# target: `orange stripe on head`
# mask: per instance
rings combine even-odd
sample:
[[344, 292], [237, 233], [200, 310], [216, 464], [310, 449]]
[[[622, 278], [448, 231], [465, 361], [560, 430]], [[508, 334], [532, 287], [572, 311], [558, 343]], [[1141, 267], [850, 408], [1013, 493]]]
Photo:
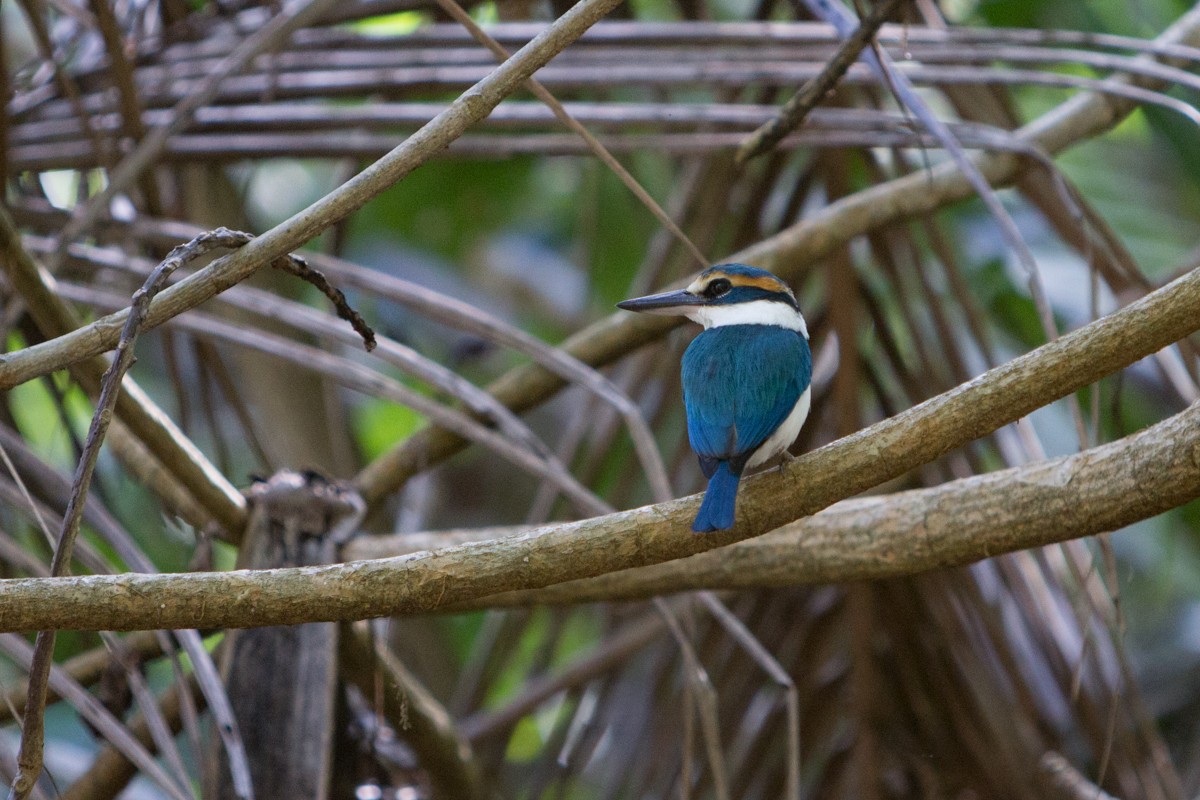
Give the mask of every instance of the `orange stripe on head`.
[[773, 276], [760, 276], [728, 275], [733, 286], [742, 286], [758, 288], [769, 291], [790, 293], [790, 289], [780, 280]]
[[724, 278], [734, 287], [754, 288], [774, 293], [783, 293], [795, 297], [786, 283], [775, 276], [757, 269], [753, 270], [754, 274], [747, 274], [741, 270], [746, 268], [741, 265], [731, 265], [736, 269], [726, 269], [721, 266], [715, 266], [706, 270], [688, 287], [688, 291], [697, 294], [702, 293], [705, 288], [714, 281]]

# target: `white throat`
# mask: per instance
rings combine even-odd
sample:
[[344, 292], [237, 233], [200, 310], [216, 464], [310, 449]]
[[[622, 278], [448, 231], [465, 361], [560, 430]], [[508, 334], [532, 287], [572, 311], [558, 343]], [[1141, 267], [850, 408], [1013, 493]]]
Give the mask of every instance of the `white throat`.
[[753, 300], [753, 301], [728, 305], [718, 305], [687, 307], [683, 311], [688, 318], [707, 329], [727, 325], [757, 324], [777, 326], [801, 332], [805, 339], [809, 338], [808, 332], [803, 316], [786, 303], [769, 300]]

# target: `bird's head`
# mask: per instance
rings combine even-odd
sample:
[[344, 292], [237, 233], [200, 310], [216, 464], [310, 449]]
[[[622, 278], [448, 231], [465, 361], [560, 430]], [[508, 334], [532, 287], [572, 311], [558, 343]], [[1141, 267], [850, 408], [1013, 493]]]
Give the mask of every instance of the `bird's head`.
[[616, 305], [625, 310], [665, 315], [683, 315], [707, 328], [725, 325], [744, 324], [775, 325], [799, 331], [807, 338], [807, 330], [794, 295], [788, 286], [770, 272], [741, 264], [724, 264], [708, 268], [686, 288], [623, 301]]

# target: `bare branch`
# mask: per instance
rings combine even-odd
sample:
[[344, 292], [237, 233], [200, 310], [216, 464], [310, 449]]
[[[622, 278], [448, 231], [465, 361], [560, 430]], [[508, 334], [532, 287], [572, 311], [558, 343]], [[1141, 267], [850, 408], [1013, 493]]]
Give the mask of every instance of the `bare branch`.
[[[244, 499], [190, 441], [132, 380], [126, 379], [116, 401], [117, 414], [168, 469], [188, 488], [209, 514], [230, 530], [240, 530], [244, 519]], [[5, 209], [0, 208], [0, 248], [4, 253], [3, 265], [14, 286], [28, 305], [32, 317], [45, 335], [54, 336], [85, 331], [74, 312], [50, 287], [51, 279], [33, 260], [23, 246], [16, 225]], [[99, 394], [102, 375], [108, 366], [102, 359], [86, 357], [75, 372], [76, 379], [93, 395]], [[0, 356], [0, 375], [5, 371], [5, 356]], [[119, 324], [110, 331], [119, 339], [121, 329]], [[27, 354], [37, 346], [20, 351]]]
[[833, 90], [838, 81], [858, 58], [860, 53], [869, 43], [882, 25], [903, 0], [880, 0], [872, 8], [870, 13], [860, 21], [855, 31], [843, 41], [838, 50], [818, 76], [804, 85], [780, 110], [776, 117], [756, 130], [740, 147], [735, 157], [738, 163], [744, 163], [754, 157], [769, 151], [789, 133], [799, 127], [813, 108]]
[[[949, 163], [872, 187], [832, 203], [789, 228], [727, 258], [765, 268], [788, 280], [796, 280], [813, 263], [860, 234], [899, 220], [926, 213], [971, 196], [973, 188], [954, 163]], [[1133, 102], [1091, 93], [1074, 97], [1017, 131], [1017, 135], [1032, 147], [1051, 155], [1117, 125], [1134, 107]], [[642, 345], [655, 340], [682, 323], [676, 318], [617, 313], [599, 321], [570, 337], [562, 346], [572, 356], [595, 367], [606, 364]], [[460, 450], [464, 441], [444, 431], [433, 429], [419, 432], [366, 467], [358, 478], [359, 489], [369, 504], [378, 501], [414, 474]], [[563, 388], [563, 380], [536, 365], [512, 370], [489, 387], [497, 398], [516, 410], [531, 408]], [[1019, 157], [996, 153], [976, 159], [980, 173], [996, 186], [1019, 179], [1026, 167]], [[1200, 8], [1191, 10], [1155, 40], [1156, 46], [1167, 47], [1200, 41]], [[5, 372], [0, 364], [0, 387]]]
[[[698, 537], [688, 531], [697, 501], [694, 497], [548, 528], [524, 535], [397, 558], [322, 567], [180, 575], [131, 575], [11, 580], [0, 584], [0, 631], [45, 628], [112, 629], [249, 626], [415, 613], [468, 602], [507, 591], [533, 588], [681, 558], [762, 534], [903, 474], [1200, 329], [1200, 272], [1199, 268], [1138, 301], [898, 415], [794, 460], [783, 472], [750, 478], [741, 490], [739, 522], [732, 532]], [[1152, 515], [1183, 501], [1173, 486], [1196, 484], [1195, 443], [1182, 433], [1195, 431], [1195, 407], [1142, 435], [1077, 456], [1081, 458], [1120, 451], [1120, 460], [1135, 464], [1137, 493], [1123, 492], [1117, 513]], [[1021, 547], [1040, 542], [1009, 540], [994, 543], [973, 530], [954, 530], [922, 556], [929, 563], [957, 563], [994, 554], [979, 543]], [[848, 561], [857, 548], [839, 544], [811, 563], [811, 579], [845, 578]], [[871, 560], [875, 574], [896, 574], [900, 556], [914, 551], [906, 540], [902, 547], [886, 547]], [[1154, 468], [1140, 467], [1136, 445], [1164, 430], [1175, 433], [1163, 450], [1155, 450]], [[1069, 521], [1090, 519], [1073, 501], [1087, 482], [1077, 479], [1061, 490], [1070, 501]], [[1143, 494], [1145, 481], [1174, 470], [1170, 481], [1152, 494]], [[1075, 529], [1059, 535], [1064, 538], [1094, 531]], [[1007, 507], [1007, 493], [991, 500]]]
[[[561, 103], [536, 79], [530, 78], [526, 84], [530, 91], [552, 111], [556, 118], [581, 138], [591, 152], [616, 175], [619, 179], [652, 214], [688, 251], [702, 268], [708, 266], [708, 260], [700, 250], [625, 167], [619, 162], [591, 132], [569, 114]], [[486, 47], [501, 61], [510, 57], [508, 51], [479, 26], [455, 0], [437, 0], [439, 7], [458, 22], [481, 44]]]
[[[160, 294], [151, 305], [145, 321], [149, 329], [238, 283], [272, 260], [298, 247], [359, 208], [445, 148], [476, 122], [484, 117], [509, 94], [616, 5], [619, 0], [582, 0], [511, 58], [457, 98], [451, 106], [371, 166], [312, 205], [253, 240], [250, 244], [219, 260]], [[9, 388], [31, 378], [55, 362], [59, 368], [92, 355], [98, 355], [116, 344], [119, 329], [129, 311], [114, 313], [84, 328], [21, 351], [0, 361], [0, 388]]]
[[[451, 610], [638, 599], [660, 594], [702, 589], [749, 589], [909, 574], [968, 563], [1006, 553], [1114, 530], [1200, 497], [1200, 472], [1187, 454], [1200, 445], [1196, 432], [1200, 408], [1193, 406], [1176, 417], [1123, 440], [1066, 457], [958, 480], [936, 487], [844, 501], [814, 515], [786, 525], [766, 535], [685, 559], [527, 591], [485, 597]], [[347, 550], [347, 556], [387, 553], [367, 540]], [[1148, 504], [1128, 509], [1127, 500], [1136, 494]], [[461, 533], [457, 542], [473, 541]]]
[[313, 20], [337, 0], [298, 0], [248, 37], [206, 77], [202, 85], [182, 98], [172, 111], [172, 117], [168, 123], [149, 132], [138, 144], [135, 150], [123, 159], [110, 175], [105, 189], [91, 199], [74, 214], [59, 236], [60, 248], [87, 231], [99, 216], [106, 213], [112, 200], [136, 181], [154, 164], [169, 138], [187, 125], [196, 109], [215, 98], [225, 80], [242, 69], [254, 56], [268, 49], [299, 27]]
[[[134, 359], [134, 348], [150, 301], [180, 265], [218, 247], [228, 246], [224, 239], [225, 229], [198, 237], [174, 249], [146, 280], [145, 284], [134, 294], [131, 309], [120, 336], [116, 356], [102, 378], [99, 396], [75, 475], [50, 569], [52, 577], [68, 574], [94, 471], [104, 439], [111, 423], [124, 378]], [[43, 767], [44, 713], [52, 667], [55, 632], [44, 630], [38, 633], [31, 659], [29, 687], [18, 758], [19, 771], [12, 784], [12, 796], [17, 800], [28, 797]], [[163, 788], [173, 789], [173, 783]]]
[[[115, 746], [109, 744], [101, 750], [85, 773], [62, 793], [61, 800], [109, 800], [118, 796], [138, 774], [138, 768]], [[179, 683], [174, 685], [161, 695], [160, 710], [173, 732], [182, 728], [185, 704], [189, 701], [193, 702], [202, 710], [205, 697], [199, 690], [194, 676], [188, 676], [185, 689], [181, 691]], [[147, 749], [155, 747], [148, 726], [143, 717], [134, 717], [129, 726], [129, 733]]]
[[[80, 685], [87, 686], [98, 681], [111, 662], [112, 654], [107, 647], [101, 646], [76, 655], [59, 665], [64, 674]], [[6, 723], [12, 720], [14, 714], [19, 715], [23, 714], [28, 691], [27, 681], [16, 681], [6, 689], [0, 702], [0, 723]], [[123, 644], [141, 660], [158, 656], [162, 652], [154, 632], [140, 632], [122, 639]], [[62, 698], [52, 690], [48, 695], [47, 703], [54, 702]]]

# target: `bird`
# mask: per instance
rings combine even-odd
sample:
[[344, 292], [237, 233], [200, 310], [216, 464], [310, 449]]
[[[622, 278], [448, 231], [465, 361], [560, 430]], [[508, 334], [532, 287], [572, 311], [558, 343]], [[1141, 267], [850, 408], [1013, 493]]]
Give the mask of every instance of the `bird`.
[[689, 345], [682, 358], [681, 373], [689, 441], [709, 484], [691, 529], [699, 534], [733, 528], [739, 482], [746, 471], [782, 455], [794, 441], [808, 415], [811, 402], [812, 357], [807, 327], [793, 292], [782, 280], [766, 270], [731, 262], [710, 267], [685, 288], [626, 300], [616, 305], [623, 310], [663, 315], [682, 315], [705, 328]]

